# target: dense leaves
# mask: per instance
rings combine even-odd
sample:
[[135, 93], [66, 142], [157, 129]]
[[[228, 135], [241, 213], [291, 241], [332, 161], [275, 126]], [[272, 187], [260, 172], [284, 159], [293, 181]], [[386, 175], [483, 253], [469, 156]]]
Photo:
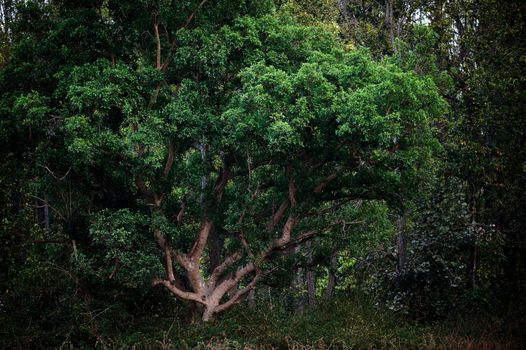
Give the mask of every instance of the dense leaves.
[[[224, 328], [242, 330], [253, 322], [231, 308], [240, 303], [264, 305], [275, 318], [267, 330], [276, 334], [276, 344], [248, 337], [260, 344], [285, 347], [284, 339], [307, 341], [338, 339], [323, 327], [302, 333], [294, 322], [315, 322], [340, 327], [344, 344], [367, 347], [398, 343], [379, 335], [372, 305], [384, 313], [386, 328], [392, 313], [412, 322], [429, 323], [469, 312], [502, 312], [511, 306], [510, 319], [522, 309], [525, 277], [524, 229], [524, 76], [523, 3], [511, 1], [501, 5], [493, 1], [171, 1], [3, 1], [0, 5], [0, 92], [1, 188], [0, 309], [2, 347], [113, 346], [141, 345], [141, 333], [159, 318], [183, 323], [225, 317], [216, 324], [202, 327], [211, 336]], [[362, 343], [341, 327], [347, 317], [367, 336]], [[398, 334], [401, 346], [421, 346], [424, 336], [410, 339]], [[304, 311], [333, 302], [333, 318], [321, 311]], [[162, 344], [166, 345], [172, 328], [168, 325]], [[129, 323], [139, 331], [127, 334]], [[366, 306], [358, 309], [349, 299]]]

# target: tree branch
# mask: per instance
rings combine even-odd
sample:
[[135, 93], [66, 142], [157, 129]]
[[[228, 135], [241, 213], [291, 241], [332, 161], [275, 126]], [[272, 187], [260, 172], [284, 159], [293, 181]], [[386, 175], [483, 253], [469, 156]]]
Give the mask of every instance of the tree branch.
[[153, 201], [154, 199], [154, 194], [151, 190], [147, 188], [144, 182], [141, 177], [137, 176], [136, 176], [135, 180], [135, 184], [136, 186], [143, 195], [148, 199]]
[[[290, 214], [282, 230], [282, 234], [280, 238], [276, 239], [267, 250], [267, 252], [272, 251], [275, 247], [279, 247], [284, 245], [288, 243], [290, 241], [291, 237], [292, 230], [294, 229], [299, 220], [299, 216], [294, 214]], [[264, 253], [264, 257], [266, 257], [266, 253]]]
[[156, 278], [152, 281], [152, 285], [155, 286], [161, 284], [162, 284], [168, 288], [173, 294], [182, 299], [187, 300], [194, 301], [200, 303], [204, 305], [204, 303], [202, 299], [195, 293], [189, 292], [185, 292], [181, 290], [171, 283], [170, 281], [157, 278]]
[[281, 204], [277, 211], [273, 214], [271, 221], [267, 224], [267, 231], [271, 232], [274, 228], [279, 222], [283, 217], [289, 205], [289, 203], [288, 198], [281, 203]]
[[208, 238], [210, 232], [212, 227], [212, 223], [206, 217], [202, 223], [199, 235], [193, 247], [189, 256], [194, 262], [198, 262], [201, 257]]
[[260, 277], [261, 273], [257, 270], [256, 273], [252, 281], [243, 288], [239, 290], [226, 302], [222, 304], [218, 305], [218, 307], [216, 307], [215, 312], [221, 312], [227, 309], [240, 302], [242, 297], [246, 294], [251, 290], [254, 289]]
[[186, 203], [184, 200], [181, 204], [180, 210], [179, 211], [176, 217], [176, 221], [178, 226], [180, 226], [182, 222], [184, 216], [184, 212], [186, 208]]
[[159, 31], [159, 26], [157, 18], [157, 16], [155, 16], [154, 22], [153, 24], [156, 42], [156, 68], [160, 71], [162, 67], [161, 64], [161, 45]]
[[244, 255], [242, 250], [238, 250], [228, 257], [218, 266], [214, 269], [209, 279], [208, 283], [210, 287], [214, 287], [216, 284], [219, 278], [224, 272], [225, 271], [235, 263], [240, 260], [243, 256]]
[[318, 194], [322, 192], [323, 192], [324, 188], [333, 180], [338, 176], [336, 175], [338, 174], [334, 173], [325, 178], [314, 190], [314, 193]]
[[289, 186], [288, 195], [291, 207], [295, 207], [297, 203], [296, 197], [297, 193], [297, 189], [294, 178], [292, 166], [289, 164], [287, 167], [287, 174], [289, 178]]
[[[172, 56], [177, 44], [177, 38], [174, 38], [168, 51], [168, 53], [164, 62], [160, 68], [161, 71], [165, 71], [167, 68], [169, 64], [169, 62]], [[202, 0], [198, 5], [197, 7], [190, 15], [187, 19], [184, 26], [181, 28], [185, 29], [190, 25], [192, 21], [196, 16], [198, 12], [201, 8], [208, 0]]]
[[197, 13], [200, 9], [208, 0], [202, 0], [199, 4], [197, 8], [195, 9], [187, 19], [187, 20], [183, 28], [187, 28], [190, 24], [197, 14]]
[[232, 177], [232, 175], [228, 167], [229, 166], [225, 164], [221, 172], [221, 176], [219, 176], [214, 187], [214, 191], [217, 196], [218, 200], [221, 200], [224, 192], [224, 190], [228, 182]]
[[168, 155], [167, 159], [163, 173], [165, 179], [167, 179], [170, 172], [173, 166], [175, 154], [176, 152], [175, 148], [171, 140], [169, 140], [168, 143]]
[[249, 263], [242, 267], [238, 269], [232, 277], [221, 282], [216, 288], [213, 293], [216, 298], [220, 299], [223, 295], [234, 287], [247, 275], [251, 273], [256, 270], [256, 266], [253, 262], [249, 262]]

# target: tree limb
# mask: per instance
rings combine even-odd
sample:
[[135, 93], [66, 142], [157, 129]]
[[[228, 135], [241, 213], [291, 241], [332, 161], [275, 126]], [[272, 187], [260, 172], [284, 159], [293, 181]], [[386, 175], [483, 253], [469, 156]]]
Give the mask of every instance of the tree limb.
[[256, 273], [252, 281], [243, 288], [239, 290], [226, 302], [217, 306], [215, 310], [216, 313], [221, 312], [227, 309], [240, 302], [242, 297], [246, 294], [251, 290], [254, 289], [260, 277], [261, 273], [257, 270]]
[[157, 16], [155, 16], [154, 22], [153, 24], [156, 42], [156, 67], [159, 71], [162, 68], [161, 63], [161, 46], [158, 23]]
[[156, 278], [152, 281], [152, 285], [155, 286], [161, 284], [162, 284], [168, 288], [172, 293], [182, 299], [187, 300], [194, 301], [200, 303], [204, 305], [204, 303], [202, 299], [195, 293], [189, 292], [185, 292], [181, 290], [171, 283], [170, 281], [157, 278]]
[[171, 140], [169, 140], [168, 143], [168, 155], [167, 159], [163, 173], [165, 179], [167, 179], [170, 172], [173, 166], [176, 151], [174, 146]]
[[334, 173], [325, 178], [314, 190], [314, 193], [318, 194], [322, 192], [323, 192], [324, 188], [333, 180], [338, 176], [336, 175], [338, 174]]
[[288, 198], [281, 203], [281, 204], [277, 211], [273, 214], [271, 221], [267, 224], [267, 231], [271, 232], [283, 217], [289, 205], [289, 203]]
[[297, 189], [294, 178], [292, 166], [289, 164], [287, 167], [287, 174], [289, 178], [289, 186], [288, 195], [291, 207], [295, 207], [297, 203], [296, 197], [297, 193]]
[[[177, 44], [177, 38], [175, 38], [172, 42], [166, 58], [164, 62], [160, 68], [161, 71], [165, 71], [167, 68], [169, 64], [171, 57], [172, 56]], [[202, 0], [198, 5], [197, 7], [190, 15], [187, 19], [184, 26], [181, 28], [185, 29], [190, 25], [192, 21], [196, 16], [198, 12], [201, 8], [208, 0]]]
[[209, 219], [205, 218], [202, 223], [198, 238], [197, 239], [192, 248], [189, 258], [195, 262], [198, 262], [201, 257], [208, 238], [210, 232], [212, 227], [212, 223]]
[[220, 199], [221, 201], [224, 191], [224, 190], [228, 182], [232, 177], [232, 175], [228, 167], [228, 165], [225, 165], [222, 169], [221, 174], [218, 178], [214, 187], [214, 191], [219, 201]]
[[226, 270], [242, 258], [244, 254], [242, 250], [238, 250], [225, 259], [221, 264], [214, 269], [210, 277], [208, 282], [211, 287], [215, 286], [219, 278], [224, 272]]
[[208, 0], [202, 0], [199, 4], [197, 8], [195, 9], [187, 19], [187, 20], [183, 28], [187, 28], [190, 24], [197, 14], [197, 13], [200, 9]]

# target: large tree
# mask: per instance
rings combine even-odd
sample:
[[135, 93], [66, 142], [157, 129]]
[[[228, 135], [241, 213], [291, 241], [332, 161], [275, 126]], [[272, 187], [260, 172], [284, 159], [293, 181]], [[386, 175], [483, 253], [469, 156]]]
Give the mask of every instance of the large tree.
[[[41, 75], [6, 98], [16, 116], [40, 132], [35, 155], [54, 184], [43, 188], [60, 192], [62, 177], [68, 176], [78, 182], [79, 199], [98, 214], [91, 216], [90, 236], [85, 243], [103, 246], [100, 269], [108, 268], [107, 278], [127, 280], [138, 274], [153, 276], [153, 284], [165, 286], [175, 297], [195, 303], [205, 321], [241, 301], [267, 270], [269, 260], [299, 244], [336, 227], [347, 227], [346, 206], [355, 199], [397, 199], [400, 191], [419, 190], [399, 185], [418, 176], [418, 170], [426, 166], [438, 144], [433, 135], [432, 122], [445, 112], [445, 105], [431, 79], [423, 79], [392, 64], [373, 61], [365, 51], [346, 51], [334, 36], [320, 28], [301, 26], [288, 17], [260, 16], [265, 6], [250, 6], [235, 2], [212, 4], [205, 0], [181, 10], [176, 2], [142, 3], [141, 14], [125, 1], [82, 11], [98, 19], [87, 21], [83, 36], [71, 44], [78, 53], [59, 48], [66, 55], [76, 55], [74, 60], [57, 60], [52, 67], [40, 67], [35, 73]], [[49, 8], [59, 29], [71, 21], [60, 22], [64, 7]], [[7, 72], [16, 75], [26, 66], [15, 60]], [[105, 33], [109, 38], [94, 43], [89, 33]], [[39, 34], [52, 42], [56, 30]], [[84, 249], [85, 256], [93, 265], [96, 259], [89, 260], [95, 249]], [[30, 61], [39, 62], [39, 51], [28, 55]], [[83, 214], [69, 208], [69, 220]], [[221, 17], [227, 9], [238, 18]], [[64, 168], [61, 176], [50, 169]]]

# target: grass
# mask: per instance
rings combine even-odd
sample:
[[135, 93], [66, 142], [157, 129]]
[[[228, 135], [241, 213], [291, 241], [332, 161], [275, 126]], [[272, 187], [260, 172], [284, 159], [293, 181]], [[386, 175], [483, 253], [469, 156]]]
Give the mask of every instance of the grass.
[[520, 324], [516, 334], [510, 335], [508, 322], [503, 319], [476, 318], [452, 321], [428, 326], [407, 322], [391, 313], [374, 308], [365, 300], [358, 298], [352, 300], [339, 300], [302, 315], [291, 315], [286, 312], [261, 306], [250, 310], [244, 305], [227, 313], [213, 323], [190, 325], [168, 318], [160, 318], [155, 321], [140, 325], [135, 331], [117, 336], [110, 334], [100, 339], [99, 348], [146, 349], [225, 349], [290, 349], [294, 350], [327, 349], [494, 349], [521, 349], [526, 342], [520, 338]]

